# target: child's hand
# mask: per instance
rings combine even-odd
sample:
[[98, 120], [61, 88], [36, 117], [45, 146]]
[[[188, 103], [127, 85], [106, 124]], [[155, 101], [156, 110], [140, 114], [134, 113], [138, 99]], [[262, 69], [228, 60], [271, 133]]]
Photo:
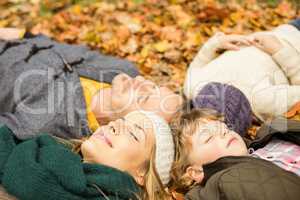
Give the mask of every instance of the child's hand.
[[248, 36], [238, 35], [226, 35], [223, 33], [217, 33], [219, 38], [219, 45], [217, 51], [232, 50], [239, 50], [240, 48], [240, 46], [248, 46], [252, 44], [251, 42], [251, 38], [247, 37]]
[[270, 34], [255, 34], [251, 36], [253, 41], [253, 45], [265, 52], [269, 54], [269, 55], [273, 55], [274, 54], [282, 48], [283, 46], [277, 37]]

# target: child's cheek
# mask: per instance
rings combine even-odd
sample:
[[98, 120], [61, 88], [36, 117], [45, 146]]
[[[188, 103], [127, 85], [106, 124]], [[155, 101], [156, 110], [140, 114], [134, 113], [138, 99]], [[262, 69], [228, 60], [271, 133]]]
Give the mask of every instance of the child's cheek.
[[215, 144], [207, 144], [206, 149], [203, 153], [205, 153], [202, 155], [206, 155], [205, 158], [206, 162], [208, 163], [213, 162], [221, 157], [222, 157], [224, 152], [221, 151], [223, 150], [219, 148], [219, 145]]

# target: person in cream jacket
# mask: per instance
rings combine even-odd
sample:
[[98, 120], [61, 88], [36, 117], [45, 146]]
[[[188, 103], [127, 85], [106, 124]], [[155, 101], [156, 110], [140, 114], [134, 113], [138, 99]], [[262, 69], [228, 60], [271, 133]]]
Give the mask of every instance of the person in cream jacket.
[[[192, 99], [196, 97], [203, 86], [211, 82], [218, 82], [233, 85], [242, 91], [246, 96], [250, 102], [254, 113], [257, 117], [264, 121], [283, 114], [292, 106], [300, 100], [300, 32], [298, 28], [292, 24], [284, 24], [277, 27], [271, 31], [259, 32], [247, 36], [237, 35], [226, 35], [223, 33], [217, 33], [204, 44], [188, 68], [184, 85], [184, 92], [188, 99]], [[293, 22], [300, 24], [299, 18]]]

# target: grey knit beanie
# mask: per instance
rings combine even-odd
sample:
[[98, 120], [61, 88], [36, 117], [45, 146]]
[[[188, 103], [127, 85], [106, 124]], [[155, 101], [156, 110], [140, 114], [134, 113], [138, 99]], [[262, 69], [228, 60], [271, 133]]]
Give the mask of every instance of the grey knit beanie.
[[252, 123], [252, 113], [250, 104], [248, 100], [244, 94], [240, 90], [233, 86], [226, 84], [219, 83], [215, 82], [212, 82], [207, 84], [202, 88], [198, 94], [194, 100], [193, 98], [193, 104], [195, 108], [207, 108], [215, 110], [224, 116], [225, 120], [225, 124], [232, 130], [238, 133], [243, 137], [247, 132]]

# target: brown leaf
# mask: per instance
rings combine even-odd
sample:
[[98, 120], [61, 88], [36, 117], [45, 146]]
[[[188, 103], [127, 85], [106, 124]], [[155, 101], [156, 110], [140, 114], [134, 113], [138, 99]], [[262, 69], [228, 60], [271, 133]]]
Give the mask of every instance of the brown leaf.
[[136, 52], [138, 47], [138, 45], [136, 39], [133, 37], [131, 37], [127, 42], [126, 44], [120, 47], [121, 51], [123, 51], [123, 52], [131, 54]]
[[137, 19], [133, 18], [129, 15], [125, 13], [117, 13], [116, 16], [116, 20], [120, 23], [126, 26], [127, 26], [127, 27], [132, 33], [136, 33], [140, 31], [142, 28], [140, 24], [140, 21]]
[[[0, 27], [11, 27], [24, 28], [36, 34], [43, 33], [59, 41], [74, 44], [86, 44], [94, 49], [102, 52], [131, 60], [138, 66], [142, 74], [160, 83], [170, 83], [174, 90], [182, 87], [187, 67], [193, 59], [201, 46], [209, 37], [217, 31], [222, 31], [229, 34], [233, 33], [246, 34], [256, 31], [269, 30], [292, 19], [300, 16], [300, 10], [297, 14], [292, 1], [283, 0], [274, 7], [262, 1], [252, 0], [240, 1], [232, 0], [228, 1], [206, 0], [138, 0], [139, 4], [134, 0], [112, 1], [83, 1], [63, 0], [59, 1], [51, 0], [0, 0]], [[300, 114], [296, 114], [292, 119], [300, 119]], [[47, 15], [41, 15], [44, 10], [48, 11]]]
[[180, 58], [181, 60], [181, 55], [180, 51], [176, 50], [173, 50], [165, 52], [164, 57], [168, 59], [171, 63], [174, 63], [179, 62]]
[[116, 34], [117, 38], [119, 39], [121, 43], [126, 42], [131, 35], [131, 33], [128, 27], [124, 26], [119, 26], [121, 27], [118, 27]]
[[253, 141], [256, 137], [257, 133], [257, 132], [260, 127], [261, 126], [256, 126], [254, 125], [250, 127], [248, 131], [248, 134]]
[[180, 42], [182, 40], [183, 32], [179, 29], [175, 28], [177, 27], [171, 26], [166, 26], [161, 29], [161, 39], [163, 40], [167, 40], [175, 42]]

